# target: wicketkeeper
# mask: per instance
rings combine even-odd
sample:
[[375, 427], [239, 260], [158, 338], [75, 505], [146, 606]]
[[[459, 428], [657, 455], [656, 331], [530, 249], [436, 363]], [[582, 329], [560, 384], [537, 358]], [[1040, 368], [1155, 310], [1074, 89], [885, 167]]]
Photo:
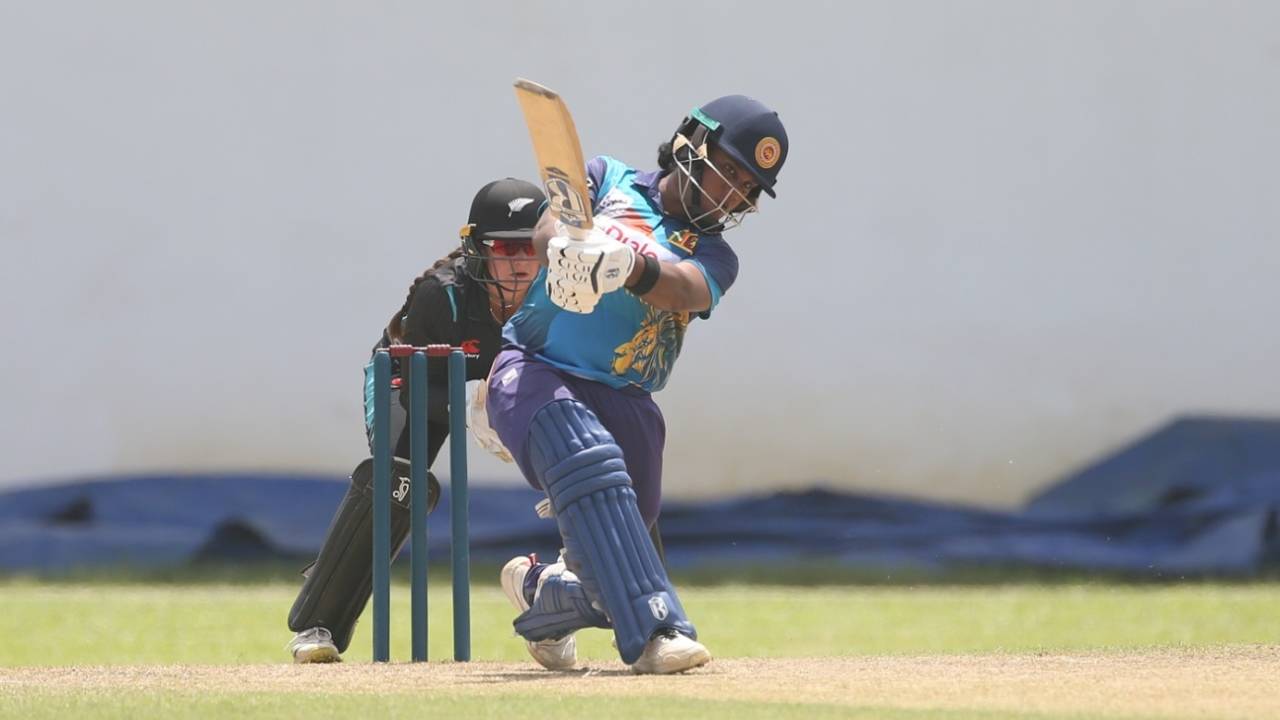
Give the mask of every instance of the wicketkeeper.
[[[414, 280], [402, 306], [393, 314], [373, 351], [395, 344], [447, 344], [468, 349], [467, 380], [484, 380], [501, 345], [500, 329], [523, 300], [539, 267], [531, 240], [545, 197], [536, 185], [508, 177], [485, 185], [474, 197], [467, 224], [461, 230], [461, 245]], [[317, 559], [304, 572], [305, 580], [288, 618], [289, 629], [297, 633], [288, 646], [296, 662], [337, 662], [350, 643], [353, 629], [372, 592], [372, 462], [366, 459], [351, 474], [351, 484], [332, 521]], [[399, 359], [392, 359], [391, 433], [393, 448], [391, 547], [394, 558], [409, 536], [409, 467], [408, 372], [402, 373]], [[433, 462], [448, 435], [447, 369], [444, 363], [428, 364], [428, 465]], [[371, 442], [373, 418], [373, 362], [365, 366], [364, 406], [366, 432]], [[429, 475], [428, 505], [433, 509], [440, 494], [435, 476]], [[477, 396], [483, 413], [483, 391]], [[487, 428], [487, 421], [480, 417], [477, 424]], [[503, 452], [493, 440], [492, 449]]]

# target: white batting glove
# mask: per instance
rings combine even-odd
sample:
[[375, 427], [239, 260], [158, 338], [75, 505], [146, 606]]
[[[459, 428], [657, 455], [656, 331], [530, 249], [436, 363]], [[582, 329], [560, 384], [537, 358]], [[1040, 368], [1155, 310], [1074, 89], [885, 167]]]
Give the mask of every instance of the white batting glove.
[[555, 269], [549, 269], [546, 278], [546, 290], [551, 301], [563, 309], [580, 314], [590, 314], [600, 299], [600, 294], [594, 291], [589, 282], [563, 277]]
[[482, 448], [490, 452], [504, 462], [513, 463], [513, 458], [489, 423], [486, 406], [487, 398], [487, 379], [480, 381], [473, 397], [470, 409], [468, 425], [475, 440]]
[[562, 230], [549, 241], [548, 252], [549, 269], [555, 272], [565, 281], [587, 285], [598, 296], [621, 288], [632, 270], [635, 260], [635, 251], [599, 229], [593, 229], [584, 241], [571, 240]]

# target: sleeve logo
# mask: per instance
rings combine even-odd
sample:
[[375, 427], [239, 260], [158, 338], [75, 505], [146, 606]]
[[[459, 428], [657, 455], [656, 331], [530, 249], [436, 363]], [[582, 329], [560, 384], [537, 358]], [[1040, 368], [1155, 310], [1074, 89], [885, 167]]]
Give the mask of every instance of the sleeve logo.
[[698, 241], [698, 235], [687, 229], [673, 234], [668, 238], [668, 242], [672, 245], [683, 250], [688, 253], [693, 253]]

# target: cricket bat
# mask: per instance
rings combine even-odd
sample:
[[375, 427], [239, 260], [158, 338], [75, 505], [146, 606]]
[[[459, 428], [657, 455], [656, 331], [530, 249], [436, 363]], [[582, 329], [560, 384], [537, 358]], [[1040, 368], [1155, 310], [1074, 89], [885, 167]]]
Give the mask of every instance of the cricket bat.
[[585, 164], [575, 124], [565, 102], [556, 92], [537, 83], [518, 77], [514, 83], [516, 95], [526, 121], [548, 202], [548, 209], [564, 226], [569, 237], [575, 240], [586, 240], [593, 226], [590, 198], [587, 187]]

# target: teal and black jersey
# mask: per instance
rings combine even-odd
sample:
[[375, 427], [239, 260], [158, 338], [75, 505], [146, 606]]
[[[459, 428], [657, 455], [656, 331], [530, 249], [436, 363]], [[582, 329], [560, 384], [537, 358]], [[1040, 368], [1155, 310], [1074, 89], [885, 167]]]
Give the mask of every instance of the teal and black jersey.
[[[411, 287], [411, 297], [400, 324], [401, 335], [396, 342], [420, 347], [435, 344], [446, 344], [467, 350], [466, 380], [479, 380], [485, 378], [502, 344], [501, 327], [490, 312], [486, 287], [466, 274], [464, 257], [454, 257], [425, 272]], [[427, 367], [430, 423], [441, 431], [447, 433], [448, 366], [445, 362], [431, 361]], [[398, 390], [399, 403], [407, 412], [409, 401], [408, 361], [400, 358], [391, 358], [393, 383]], [[371, 430], [373, 419], [373, 358], [365, 366], [365, 414], [366, 430]], [[371, 352], [388, 347], [393, 342], [385, 328]], [[432, 441], [437, 448], [444, 440], [442, 436]], [[403, 453], [395, 449], [396, 454], [407, 457], [407, 443]], [[407, 433], [401, 439], [408, 443]]]
[[[658, 310], [624, 288], [604, 295], [590, 314], [569, 313], [552, 303], [545, 292], [545, 268], [531, 287], [522, 306], [503, 328], [504, 340], [540, 360], [572, 374], [618, 388], [633, 386], [655, 393], [666, 384], [679, 353], [692, 313]], [[599, 156], [586, 164], [596, 226], [646, 256], [668, 262], [690, 261], [702, 272], [711, 294], [711, 308], [696, 315], [706, 319], [736, 278], [739, 263], [735, 254], [720, 234], [698, 234], [690, 224], [662, 212], [658, 189], [659, 172], [639, 172], [614, 158]]]

